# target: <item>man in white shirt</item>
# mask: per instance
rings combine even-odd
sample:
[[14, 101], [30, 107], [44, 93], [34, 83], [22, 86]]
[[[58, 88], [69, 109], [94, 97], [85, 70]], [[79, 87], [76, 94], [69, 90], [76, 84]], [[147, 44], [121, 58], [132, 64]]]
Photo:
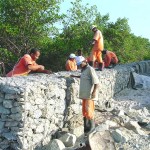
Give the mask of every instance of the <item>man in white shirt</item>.
[[78, 69], [81, 67], [77, 64], [83, 59], [85, 59], [82, 55], [82, 50], [79, 49], [77, 52], [77, 55], [75, 59], [76, 59], [76, 61]]

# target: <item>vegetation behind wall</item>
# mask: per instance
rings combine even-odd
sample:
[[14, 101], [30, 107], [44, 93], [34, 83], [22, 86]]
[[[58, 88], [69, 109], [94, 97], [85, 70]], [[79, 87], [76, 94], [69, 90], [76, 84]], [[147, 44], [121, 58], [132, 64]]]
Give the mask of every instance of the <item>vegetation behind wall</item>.
[[[51, 1], [47, 0], [40, 0], [40, 2], [36, 0], [29, 0], [28, 2], [23, 0], [8, 0], [10, 1], [1, 0], [0, 3], [0, 58], [5, 64], [6, 68], [6, 72], [9, 71], [21, 56], [29, 51], [32, 47], [37, 47], [41, 49], [41, 54], [42, 54], [38, 63], [41, 63], [46, 66], [47, 69], [51, 68], [53, 71], [57, 71], [64, 70], [65, 63], [70, 53], [76, 53], [77, 49], [82, 49], [83, 53], [86, 57], [90, 55], [91, 48], [91, 43], [93, 35], [90, 29], [91, 24], [95, 24], [102, 31], [104, 38], [104, 48], [113, 51], [117, 54], [120, 63], [126, 63], [150, 59], [150, 43], [149, 39], [134, 35], [131, 30], [128, 24], [128, 19], [124, 18], [119, 18], [114, 22], [110, 22], [109, 18], [109, 14], [102, 16], [98, 11], [96, 6], [82, 5], [82, 0], [76, 0], [75, 2], [71, 2], [72, 6], [67, 12], [67, 14], [61, 13], [59, 9], [62, 0], [55, 0]], [[62, 30], [60, 32], [59, 28], [61, 26]], [[60, 26], [57, 26], [59, 22]]]

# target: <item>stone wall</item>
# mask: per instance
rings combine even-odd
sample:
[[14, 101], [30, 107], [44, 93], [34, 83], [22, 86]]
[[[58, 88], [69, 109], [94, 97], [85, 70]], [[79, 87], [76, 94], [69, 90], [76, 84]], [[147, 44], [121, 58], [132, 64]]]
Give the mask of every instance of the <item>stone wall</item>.
[[59, 128], [63, 126], [64, 113], [66, 108], [66, 83], [65, 79], [56, 77], [52, 75], [51, 76], [45, 75], [39, 75], [35, 76], [22, 77], [6, 78], [1, 78], [0, 89], [0, 112], [1, 116], [0, 121], [0, 149], [4, 149], [9, 146], [15, 149], [30, 149], [38, 144], [42, 141], [43, 142], [50, 140], [50, 135]]
[[[34, 149], [46, 144], [51, 140], [51, 136], [58, 130], [63, 127], [66, 121], [72, 118], [72, 116], [81, 113], [81, 101], [78, 97], [79, 85], [79, 79], [70, 77], [70, 74], [80, 74], [80, 71], [74, 72], [65, 72], [61, 72], [55, 73], [51, 75], [41, 74], [36, 74], [23, 77], [4, 78], [0, 78], [0, 149], [20, 149], [27, 150]], [[143, 61], [141, 62], [117, 66], [113, 69], [106, 69], [102, 72], [96, 71], [100, 81], [99, 92], [99, 98], [96, 102], [96, 105], [102, 106], [104, 102], [109, 101], [114, 95], [130, 85], [131, 77], [131, 72], [136, 71], [134, 72], [145, 74], [145, 73], [150, 74], [150, 61]]]

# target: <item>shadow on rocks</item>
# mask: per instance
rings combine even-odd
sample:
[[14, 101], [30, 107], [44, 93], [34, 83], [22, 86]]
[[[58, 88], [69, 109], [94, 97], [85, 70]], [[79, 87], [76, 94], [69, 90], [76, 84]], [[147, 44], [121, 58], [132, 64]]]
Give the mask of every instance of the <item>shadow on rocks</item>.
[[76, 150], [91, 150], [90, 146], [91, 145], [87, 144], [85, 146], [75, 149]]

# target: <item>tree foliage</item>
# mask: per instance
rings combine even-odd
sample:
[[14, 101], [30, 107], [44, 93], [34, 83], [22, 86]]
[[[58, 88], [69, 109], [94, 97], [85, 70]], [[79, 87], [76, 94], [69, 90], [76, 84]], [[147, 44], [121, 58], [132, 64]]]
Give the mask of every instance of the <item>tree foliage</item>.
[[[89, 56], [91, 49], [91, 43], [93, 36], [90, 26], [94, 23], [101, 30], [104, 37], [104, 48], [115, 52], [117, 55], [121, 63], [126, 63], [138, 61], [148, 59], [150, 59], [150, 42], [147, 38], [138, 37], [133, 34], [128, 24], [128, 19], [124, 18], [119, 18], [114, 22], [109, 22], [109, 14], [102, 16], [98, 11], [96, 6], [82, 5], [82, 0], [76, 0], [70, 4], [73, 5], [69, 9], [66, 14], [61, 14], [59, 11], [59, 7], [62, 0], [11, 0], [7, 1], [5, 0], [1, 0], [0, 3], [0, 57], [6, 62], [12, 62], [25, 53], [32, 47], [40, 47], [42, 52], [40, 63], [44, 64], [47, 68], [51, 68], [53, 71], [57, 71], [64, 70], [65, 63], [70, 53], [75, 53], [77, 49], [82, 49], [85, 57]], [[55, 25], [56, 21], [60, 23], [62, 28], [62, 32], [58, 32], [58, 29]]]
[[52, 26], [60, 17], [58, 16], [59, 6], [60, 1], [58, 0], [11, 0], [7, 1], [5, 0], [1, 0], [0, 3], [0, 46], [8, 50], [8, 52], [11, 52], [17, 56], [21, 56], [22, 54], [27, 52], [29, 48], [38, 46], [41, 39], [50, 35], [50, 30]]

